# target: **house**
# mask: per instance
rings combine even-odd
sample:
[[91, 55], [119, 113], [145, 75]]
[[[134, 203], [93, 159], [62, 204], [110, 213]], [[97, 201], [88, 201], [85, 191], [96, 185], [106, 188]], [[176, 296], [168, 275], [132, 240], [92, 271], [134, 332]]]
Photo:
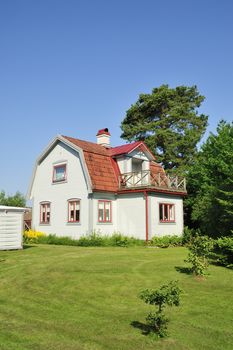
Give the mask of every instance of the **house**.
[[117, 232], [145, 240], [150, 240], [152, 236], [174, 235], [181, 235], [183, 230], [183, 196], [186, 195], [185, 179], [166, 175], [161, 165], [157, 163], [155, 158], [144, 142], [139, 141], [116, 147], [110, 147], [110, 132], [107, 128], [97, 131], [97, 143], [89, 142], [66, 136], [57, 135], [37, 159], [29, 191], [29, 196], [33, 203], [32, 218], [32, 228], [48, 234], [52, 233], [61, 236], [69, 236], [76, 239], [95, 230], [107, 235]]

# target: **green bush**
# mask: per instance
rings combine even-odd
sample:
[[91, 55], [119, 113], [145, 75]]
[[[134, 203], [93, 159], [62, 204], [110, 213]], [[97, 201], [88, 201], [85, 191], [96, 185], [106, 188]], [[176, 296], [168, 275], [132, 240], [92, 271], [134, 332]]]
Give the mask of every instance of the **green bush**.
[[209, 237], [205, 236], [195, 236], [191, 241], [188, 247], [189, 251], [188, 258], [184, 261], [192, 264], [191, 269], [194, 275], [204, 275], [206, 269], [207, 269], [209, 261], [208, 260], [210, 256], [211, 252], [213, 248], [213, 242]]
[[162, 248], [166, 248], [172, 246], [181, 246], [182, 244], [182, 237], [176, 236], [177, 235], [172, 236], [168, 235], [167, 236], [159, 237], [156, 236], [152, 237], [152, 238], [149, 244], [153, 246], [161, 247]]
[[89, 235], [83, 236], [78, 239], [78, 243], [77, 245], [86, 247], [89, 246], [105, 246], [106, 244], [106, 237], [101, 235], [99, 232], [94, 231]]
[[187, 226], [185, 226], [183, 231], [182, 240], [183, 245], [189, 244], [195, 236], [200, 235], [200, 231], [199, 230], [191, 229]]
[[111, 236], [106, 237], [107, 245], [114, 246], [126, 247], [131, 246], [144, 246], [145, 244], [145, 242], [143, 240], [137, 239], [133, 237], [129, 237], [125, 236], [118, 232], [116, 232]]
[[35, 243], [43, 244], [60, 245], [77, 246], [78, 246], [78, 240], [73, 239], [69, 237], [62, 236], [62, 237], [57, 236], [53, 234], [48, 234], [50, 235], [38, 237], [37, 242]]
[[233, 269], [233, 237], [223, 237], [214, 241], [213, 255], [212, 256], [215, 261], [221, 265], [225, 266], [229, 268]]
[[45, 235], [46, 234], [41, 235], [40, 232], [33, 231], [28, 238], [28, 235], [24, 235], [24, 243], [52, 244], [57, 245], [80, 246], [87, 247], [96, 246], [112, 246], [121, 247], [136, 246], [140, 246], [145, 245], [145, 241], [131, 237], [127, 237], [117, 232], [111, 236], [103, 235], [99, 232], [93, 231], [91, 234], [83, 236], [78, 239], [73, 239], [69, 237], [63, 236], [57, 236], [53, 234]]

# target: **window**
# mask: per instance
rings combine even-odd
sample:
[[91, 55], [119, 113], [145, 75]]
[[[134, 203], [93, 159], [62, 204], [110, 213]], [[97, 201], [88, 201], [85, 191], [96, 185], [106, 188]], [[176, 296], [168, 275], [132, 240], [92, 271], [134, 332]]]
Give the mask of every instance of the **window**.
[[159, 216], [160, 222], [175, 222], [175, 208], [174, 204], [159, 203]]
[[53, 167], [53, 182], [61, 182], [66, 180], [66, 164], [61, 164], [63, 165], [57, 165]]
[[103, 200], [99, 200], [98, 203], [98, 222], [103, 223], [107, 223], [112, 221], [111, 214], [112, 210], [111, 209], [111, 201]]
[[49, 224], [50, 222], [50, 203], [41, 203], [40, 206], [40, 223], [43, 224]]
[[68, 222], [80, 222], [80, 200], [69, 200], [68, 203]]

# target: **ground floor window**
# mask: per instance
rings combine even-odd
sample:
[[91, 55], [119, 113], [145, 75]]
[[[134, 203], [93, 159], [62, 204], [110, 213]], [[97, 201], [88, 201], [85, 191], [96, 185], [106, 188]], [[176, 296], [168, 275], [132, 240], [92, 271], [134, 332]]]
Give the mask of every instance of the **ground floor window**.
[[107, 223], [112, 222], [112, 202], [107, 200], [99, 200], [98, 203], [98, 222], [103, 223]]
[[49, 202], [45, 202], [40, 204], [40, 223], [43, 224], [49, 224], [50, 222], [50, 218], [51, 214], [50, 209], [50, 204]]
[[76, 199], [74, 200], [69, 200], [68, 203], [68, 222], [80, 222], [80, 200], [76, 200]]
[[175, 208], [174, 204], [166, 203], [160, 203], [159, 206], [159, 216], [160, 222], [175, 222]]

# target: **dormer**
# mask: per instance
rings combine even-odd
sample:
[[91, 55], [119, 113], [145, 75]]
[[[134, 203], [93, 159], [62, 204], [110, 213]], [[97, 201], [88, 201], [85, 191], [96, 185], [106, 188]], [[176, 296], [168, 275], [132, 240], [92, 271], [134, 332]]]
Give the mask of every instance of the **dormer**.
[[155, 159], [153, 155], [142, 141], [138, 141], [133, 143], [117, 147], [111, 149], [111, 154], [113, 158], [115, 158], [119, 167], [121, 174], [126, 173], [138, 173], [150, 169], [150, 162]]

